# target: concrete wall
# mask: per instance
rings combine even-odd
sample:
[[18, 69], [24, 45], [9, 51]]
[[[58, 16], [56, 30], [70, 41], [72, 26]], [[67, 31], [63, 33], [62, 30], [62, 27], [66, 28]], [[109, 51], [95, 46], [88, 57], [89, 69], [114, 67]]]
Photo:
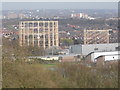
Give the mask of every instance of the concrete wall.
[[82, 45], [80, 44], [78, 45], [71, 45], [69, 48], [69, 52], [71, 53], [78, 54], [82, 54]]
[[74, 62], [75, 61], [75, 57], [73, 56], [64, 56], [61, 61], [62, 62]]
[[[110, 44], [92, 44], [86, 45], [82, 45], [82, 53], [83, 55], [87, 55], [92, 52], [105, 51], [103, 52], [108, 51], [115, 51], [116, 49], [117, 46], [118, 48], [118, 44], [116, 43], [112, 43]], [[95, 50], [95, 48], [97, 49], [99, 50]]]
[[105, 51], [103, 52], [108, 51], [106, 52], [111, 51], [116, 51], [116, 47], [118, 47], [118, 43], [110, 43], [108, 44], [94, 44], [84, 45], [78, 44], [80, 45], [74, 45], [70, 46], [69, 51], [70, 49], [70, 53], [78, 54], [87, 55], [92, 52], [99, 52], [103, 51], [101, 52]]

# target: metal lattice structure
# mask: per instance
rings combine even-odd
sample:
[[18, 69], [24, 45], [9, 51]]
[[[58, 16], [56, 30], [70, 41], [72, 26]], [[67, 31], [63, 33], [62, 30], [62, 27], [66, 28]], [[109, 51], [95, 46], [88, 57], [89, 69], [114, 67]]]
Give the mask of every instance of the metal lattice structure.
[[109, 30], [84, 30], [84, 44], [96, 44], [109, 43]]

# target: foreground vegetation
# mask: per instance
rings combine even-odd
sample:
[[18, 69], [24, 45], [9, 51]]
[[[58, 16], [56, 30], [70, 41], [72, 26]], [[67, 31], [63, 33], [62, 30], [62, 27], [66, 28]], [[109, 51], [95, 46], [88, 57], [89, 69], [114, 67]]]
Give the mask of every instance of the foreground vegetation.
[[118, 67], [114, 66], [111, 68], [103, 68], [99, 69], [95, 68], [89, 68], [85, 66], [80, 64], [76, 64], [68, 63], [58, 64], [55, 66], [53, 67], [56, 69], [50, 70], [49, 68], [54, 66], [51, 66], [47, 67], [38, 63], [36, 63], [28, 64], [23, 61], [19, 62], [20, 61], [10, 62], [9, 61], [3, 63], [3, 87], [6, 88], [58, 88], [56, 87], [63, 88], [114, 88], [118, 87], [118, 80], [116, 68]]
[[[28, 63], [24, 60], [28, 59], [25, 57], [30, 56], [25, 52], [29, 50], [27, 49], [22, 50], [16, 46], [14, 46], [18, 44], [13, 44], [13, 42], [5, 40], [3, 48], [3, 76], [3, 84], [2, 82], [3, 88], [117, 88], [118, 86], [118, 68], [117, 64], [111, 65], [108, 67], [103, 67], [99, 68], [95, 67], [88, 67], [80, 62], [78, 63], [59, 63], [48, 65], [42, 64], [37, 61], [37, 60], [31, 63]], [[11, 58], [11, 53], [14, 53], [14, 55], [16, 59], [14, 61], [13, 55]], [[34, 54], [36, 53], [32, 53], [30, 54]], [[35, 49], [34, 50], [35, 52]], [[22, 58], [23, 57], [25, 58]]]

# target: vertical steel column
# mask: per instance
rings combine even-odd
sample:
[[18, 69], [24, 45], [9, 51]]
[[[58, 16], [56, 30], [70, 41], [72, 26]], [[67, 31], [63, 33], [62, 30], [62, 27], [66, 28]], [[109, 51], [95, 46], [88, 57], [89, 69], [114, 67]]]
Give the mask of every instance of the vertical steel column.
[[50, 21], [48, 21], [48, 48], [50, 48]]
[[43, 21], [43, 47], [45, 50], [45, 21]]
[[29, 34], [30, 30], [29, 32], [30, 28], [29, 30], [30, 26], [29, 28], [29, 22], [27, 22], [27, 41], [28, 47], [30, 42], [29, 41]]
[[54, 21], [52, 21], [52, 46], [54, 46]]
[[33, 37], [32, 43], [34, 47], [34, 21], [32, 21], [32, 39]]
[[23, 43], [25, 46], [25, 20], [23, 23]]
[[23, 42], [22, 41], [23, 36], [22, 38], [22, 36], [23, 32], [22, 34], [22, 22], [19, 22], [19, 43], [21, 47]]
[[59, 44], [59, 39], [58, 26], [58, 21], [56, 21], [56, 30], [55, 28], [56, 34], [55, 32], [56, 36], [56, 45], [58, 48]]

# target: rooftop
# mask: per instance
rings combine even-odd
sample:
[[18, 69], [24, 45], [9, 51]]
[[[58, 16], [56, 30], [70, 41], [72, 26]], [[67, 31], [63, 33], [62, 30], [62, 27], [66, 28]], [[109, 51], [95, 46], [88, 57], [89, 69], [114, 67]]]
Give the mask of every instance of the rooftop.
[[23, 19], [19, 21], [58, 21], [58, 19], [51, 19], [47, 18], [45, 19], [42, 18], [38, 19]]

